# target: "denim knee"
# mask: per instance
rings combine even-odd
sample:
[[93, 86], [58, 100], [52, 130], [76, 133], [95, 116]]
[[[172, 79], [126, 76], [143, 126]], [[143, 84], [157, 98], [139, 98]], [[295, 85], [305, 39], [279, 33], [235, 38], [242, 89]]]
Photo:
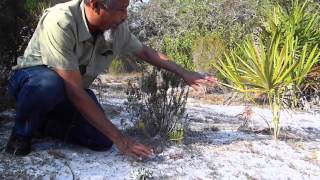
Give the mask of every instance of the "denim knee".
[[30, 78], [29, 84], [28, 82], [29, 87], [35, 91], [35, 96], [36, 96], [40, 99], [52, 101], [57, 101], [59, 102], [64, 99], [65, 94], [64, 81], [57, 73], [52, 70], [46, 70], [48, 71], [44, 71], [38, 76], [31, 79]]
[[64, 83], [62, 78], [54, 71], [44, 66], [37, 66], [33, 67], [17, 70], [10, 80], [9, 85], [11, 93], [16, 97], [17, 105], [15, 128], [15, 133], [22, 136], [29, 137], [31, 136], [33, 130], [39, 127], [41, 127], [43, 115], [53, 109], [56, 105], [65, 100], [65, 96]]
[[[17, 96], [18, 105], [27, 106], [31, 108], [37, 108], [49, 110], [57, 104], [61, 102], [65, 99], [65, 93], [64, 82], [62, 78], [54, 71], [46, 67], [41, 66], [35, 67], [23, 69], [15, 75], [15, 78], [11, 84], [19, 83], [15, 86], [20, 88], [15, 88]], [[30, 108], [28, 108], [22, 108], [26, 110]]]

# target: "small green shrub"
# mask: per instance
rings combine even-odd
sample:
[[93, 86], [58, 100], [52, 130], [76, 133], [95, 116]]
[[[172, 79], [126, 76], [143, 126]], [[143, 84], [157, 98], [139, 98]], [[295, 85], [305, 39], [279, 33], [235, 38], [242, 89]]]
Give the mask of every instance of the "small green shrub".
[[183, 67], [189, 70], [193, 70], [195, 69], [195, 65], [193, 61], [192, 49], [194, 42], [194, 41], [199, 35], [200, 34], [194, 31], [193, 32], [189, 32], [176, 38], [171, 38], [167, 36], [164, 38], [162, 47], [162, 51], [166, 54], [174, 61], [178, 64], [179, 64]]
[[114, 60], [113, 58], [111, 65], [110, 63], [109, 69], [108, 71], [113, 74], [117, 74], [125, 72], [125, 68], [124, 65], [123, 60], [119, 58], [115, 58]]
[[179, 139], [183, 136], [183, 132], [188, 125], [187, 120], [185, 117], [185, 107], [187, 100], [189, 90], [188, 88], [182, 79], [178, 79], [174, 74], [167, 72], [154, 69], [151, 73], [144, 74], [141, 78], [138, 86], [130, 82], [129, 81], [127, 92], [127, 109], [133, 116], [134, 123], [138, 129], [142, 130], [143, 134], [149, 137], [153, 137], [158, 135], [164, 139], [177, 139], [179, 134]]
[[224, 42], [214, 33], [212, 33], [196, 39], [193, 44], [192, 51], [193, 60], [195, 65], [195, 69], [198, 71], [205, 72], [210, 72], [215, 70], [212, 67], [212, 63], [214, 63], [220, 58], [221, 58], [226, 50], [226, 48]]
[[45, 9], [51, 6], [51, 1], [53, 0], [26, 0], [25, 4], [25, 8], [28, 12], [31, 17], [31, 22], [33, 27], [37, 27], [36, 26], [38, 22], [38, 21]]

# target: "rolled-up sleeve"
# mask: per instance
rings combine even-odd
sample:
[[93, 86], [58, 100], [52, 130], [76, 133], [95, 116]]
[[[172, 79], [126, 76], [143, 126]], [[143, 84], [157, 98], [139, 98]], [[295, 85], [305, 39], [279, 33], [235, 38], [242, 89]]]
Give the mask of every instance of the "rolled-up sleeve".
[[140, 52], [143, 46], [143, 45], [137, 37], [131, 33], [126, 22], [123, 25], [122, 37], [124, 42], [123, 45], [124, 45], [122, 49], [122, 53], [125, 54], [130, 55], [134, 55]]
[[75, 47], [75, 40], [74, 33], [72, 30], [71, 26], [65, 23], [53, 20], [52, 17], [47, 17], [43, 23], [41, 28], [42, 28], [41, 34], [40, 40], [41, 38], [40, 45], [40, 52], [43, 63], [53, 68], [68, 70], [79, 70], [79, 64], [78, 60], [74, 51]]

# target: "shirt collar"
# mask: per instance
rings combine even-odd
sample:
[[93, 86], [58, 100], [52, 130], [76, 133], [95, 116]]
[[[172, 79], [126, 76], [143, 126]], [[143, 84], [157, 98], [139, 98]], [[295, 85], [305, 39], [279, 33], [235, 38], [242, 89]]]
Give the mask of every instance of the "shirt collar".
[[92, 36], [89, 30], [86, 17], [85, 12], [85, 10], [83, 0], [80, 5], [80, 11], [81, 17], [78, 18], [79, 22], [79, 33], [78, 31], [79, 35], [79, 39], [81, 42], [86, 41], [93, 38], [92, 37]]

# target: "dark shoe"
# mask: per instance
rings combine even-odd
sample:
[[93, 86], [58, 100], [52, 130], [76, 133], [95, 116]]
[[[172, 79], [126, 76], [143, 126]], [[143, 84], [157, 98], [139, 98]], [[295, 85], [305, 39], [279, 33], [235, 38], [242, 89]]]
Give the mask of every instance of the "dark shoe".
[[15, 155], [21, 156], [29, 154], [31, 151], [31, 138], [22, 137], [17, 135], [15, 135], [12, 133], [10, 137], [6, 146], [6, 147], [5, 151], [10, 154]]

